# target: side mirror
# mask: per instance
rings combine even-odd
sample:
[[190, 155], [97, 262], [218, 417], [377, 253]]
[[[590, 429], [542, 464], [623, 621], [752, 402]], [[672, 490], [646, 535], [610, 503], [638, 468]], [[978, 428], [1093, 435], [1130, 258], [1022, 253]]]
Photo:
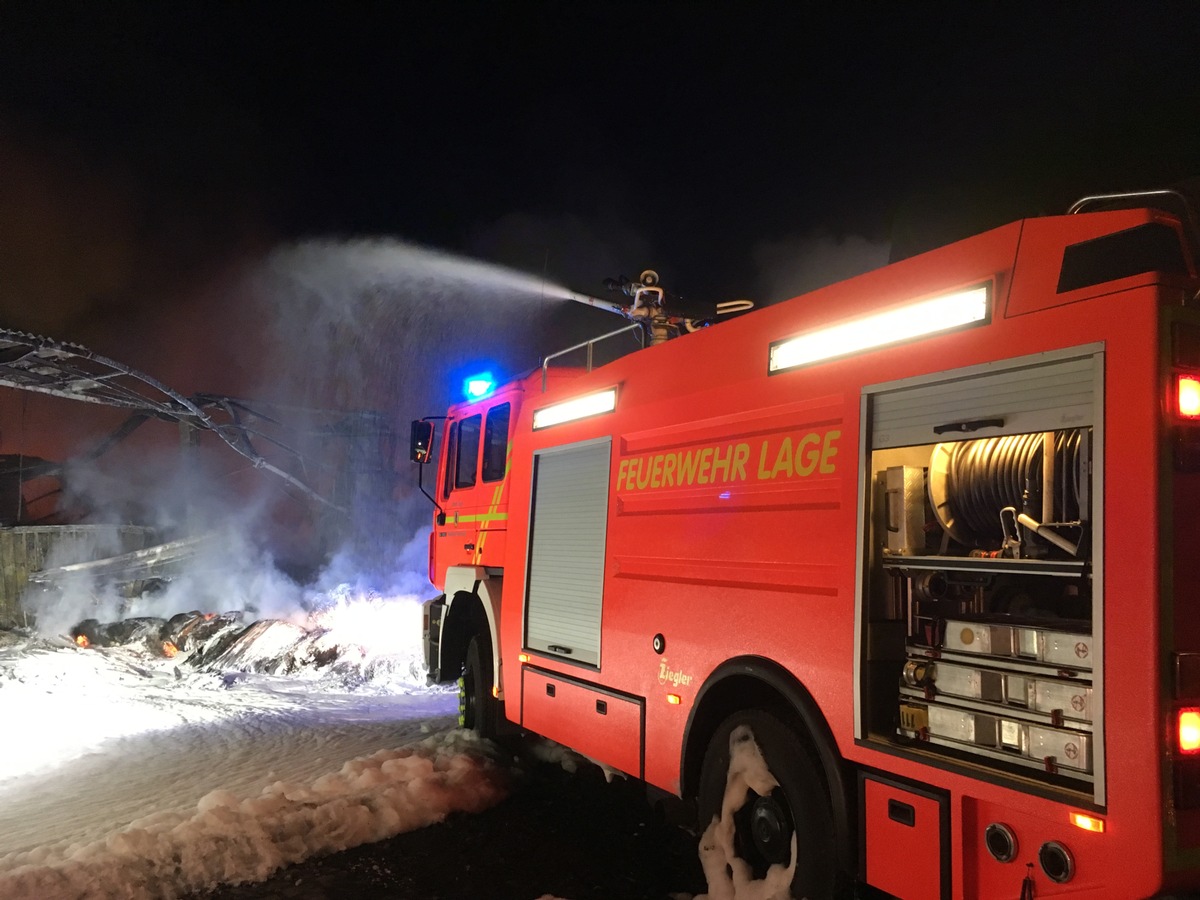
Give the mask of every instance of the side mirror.
[[413, 420], [411, 424], [410, 457], [411, 461], [420, 464], [424, 464], [430, 461], [435, 429], [434, 423], [426, 420]]

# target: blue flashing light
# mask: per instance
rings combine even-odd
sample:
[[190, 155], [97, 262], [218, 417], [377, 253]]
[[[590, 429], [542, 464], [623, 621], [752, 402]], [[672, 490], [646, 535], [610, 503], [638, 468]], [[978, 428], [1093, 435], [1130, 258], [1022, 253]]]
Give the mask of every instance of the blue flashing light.
[[732, 495], [730, 491], [726, 490], [719, 494], [719, 499], [724, 500], [730, 500]]
[[472, 401], [484, 399], [494, 391], [496, 384], [493, 374], [489, 371], [477, 374], [464, 379], [463, 390], [465, 398]]

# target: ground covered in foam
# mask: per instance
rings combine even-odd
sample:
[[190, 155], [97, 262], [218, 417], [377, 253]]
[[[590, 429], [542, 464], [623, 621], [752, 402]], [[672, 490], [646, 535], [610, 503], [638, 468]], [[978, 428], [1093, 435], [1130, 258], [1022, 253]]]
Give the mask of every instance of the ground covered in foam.
[[438, 821], [454, 810], [480, 811], [506, 794], [507, 773], [495, 767], [472, 737], [453, 728], [457, 699], [452, 692], [396, 684], [397, 667], [382, 666], [389, 690], [345, 690], [341, 678], [305, 681], [263, 674], [195, 671], [135, 648], [89, 649], [9, 636], [0, 649], [0, 707], [4, 710], [6, 739], [0, 749], [0, 897], [74, 900], [79, 897], [130, 898], [175, 897], [220, 884], [260, 880], [288, 863], [377, 840]]
[[[575, 900], [689, 897], [706, 887], [694, 838], [658, 820], [637, 784], [607, 781], [602, 771], [554, 744], [527, 742], [520, 761], [456, 728], [457, 693], [428, 686], [412, 645], [413, 627], [387, 628], [411, 639], [368, 651], [366, 640], [394, 610], [378, 598], [368, 598], [365, 608], [342, 602], [340, 613], [300, 622], [189, 616], [168, 635], [179, 644], [174, 656], [163, 655], [161, 623], [143, 621], [93, 633], [106, 642], [121, 635], [126, 642], [89, 645], [0, 631], [0, 701], [6, 739], [0, 743], [0, 897], [9, 900], [220, 898], [338, 898], [346, 896], [534, 899], [546, 893]], [[787, 872], [761, 883], [739, 876], [728, 830], [713, 822], [701, 843], [711, 900], [776, 900], [786, 894]], [[749, 784], [773, 783], [752, 741], [729, 772], [735, 801]]]

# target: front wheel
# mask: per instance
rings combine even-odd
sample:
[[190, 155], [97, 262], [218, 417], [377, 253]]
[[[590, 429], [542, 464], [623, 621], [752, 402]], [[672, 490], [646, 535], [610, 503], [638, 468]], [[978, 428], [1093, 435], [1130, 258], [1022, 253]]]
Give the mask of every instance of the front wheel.
[[476, 636], [471, 639], [468, 645], [463, 672], [458, 682], [459, 690], [459, 726], [476, 731], [481, 737], [492, 739], [497, 737], [499, 725], [499, 701], [493, 696], [494, 676], [492, 651], [490, 643], [486, 638]]
[[751, 882], [763, 882], [759, 889], [772, 896], [829, 900], [835, 896], [837, 881], [836, 848], [830, 796], [817, 760], [794, 731], [768, 712], [747, 709], [726, 718], [717, 729], [703, 759], [699, 789], [700, 825], [706, 829], [701, 839], [701, 855], [710, 893], [721, 894], [713, 880], [726, 880], [729, 895], [742, 893]]

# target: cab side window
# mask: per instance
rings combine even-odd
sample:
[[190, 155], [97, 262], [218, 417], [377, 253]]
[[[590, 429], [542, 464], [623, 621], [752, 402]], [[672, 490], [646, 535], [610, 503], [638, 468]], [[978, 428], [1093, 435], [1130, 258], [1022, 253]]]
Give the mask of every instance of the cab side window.
[[446, 462], [442, 495], [444, 499], [448, 499], [454, 484], [454, 475], [457, 457], [459, 422], [454, 422], [450, 424], [447, 436]]
[[482, 470], [482, 478], [484, 482], [493, 482], [502, 479], [505, 475], [510, 415], [510, 404], [504, 403], [492, 408], [487, 415], [484, 437], [484, 450]]
[[458, 426], [458, 445], [455, 460], [455, 471], [454, 484], [455, 488], [469, 488], [476, 484], [479, 454], [481, 423], [482, 416], [476, 415], [461, 421]]

